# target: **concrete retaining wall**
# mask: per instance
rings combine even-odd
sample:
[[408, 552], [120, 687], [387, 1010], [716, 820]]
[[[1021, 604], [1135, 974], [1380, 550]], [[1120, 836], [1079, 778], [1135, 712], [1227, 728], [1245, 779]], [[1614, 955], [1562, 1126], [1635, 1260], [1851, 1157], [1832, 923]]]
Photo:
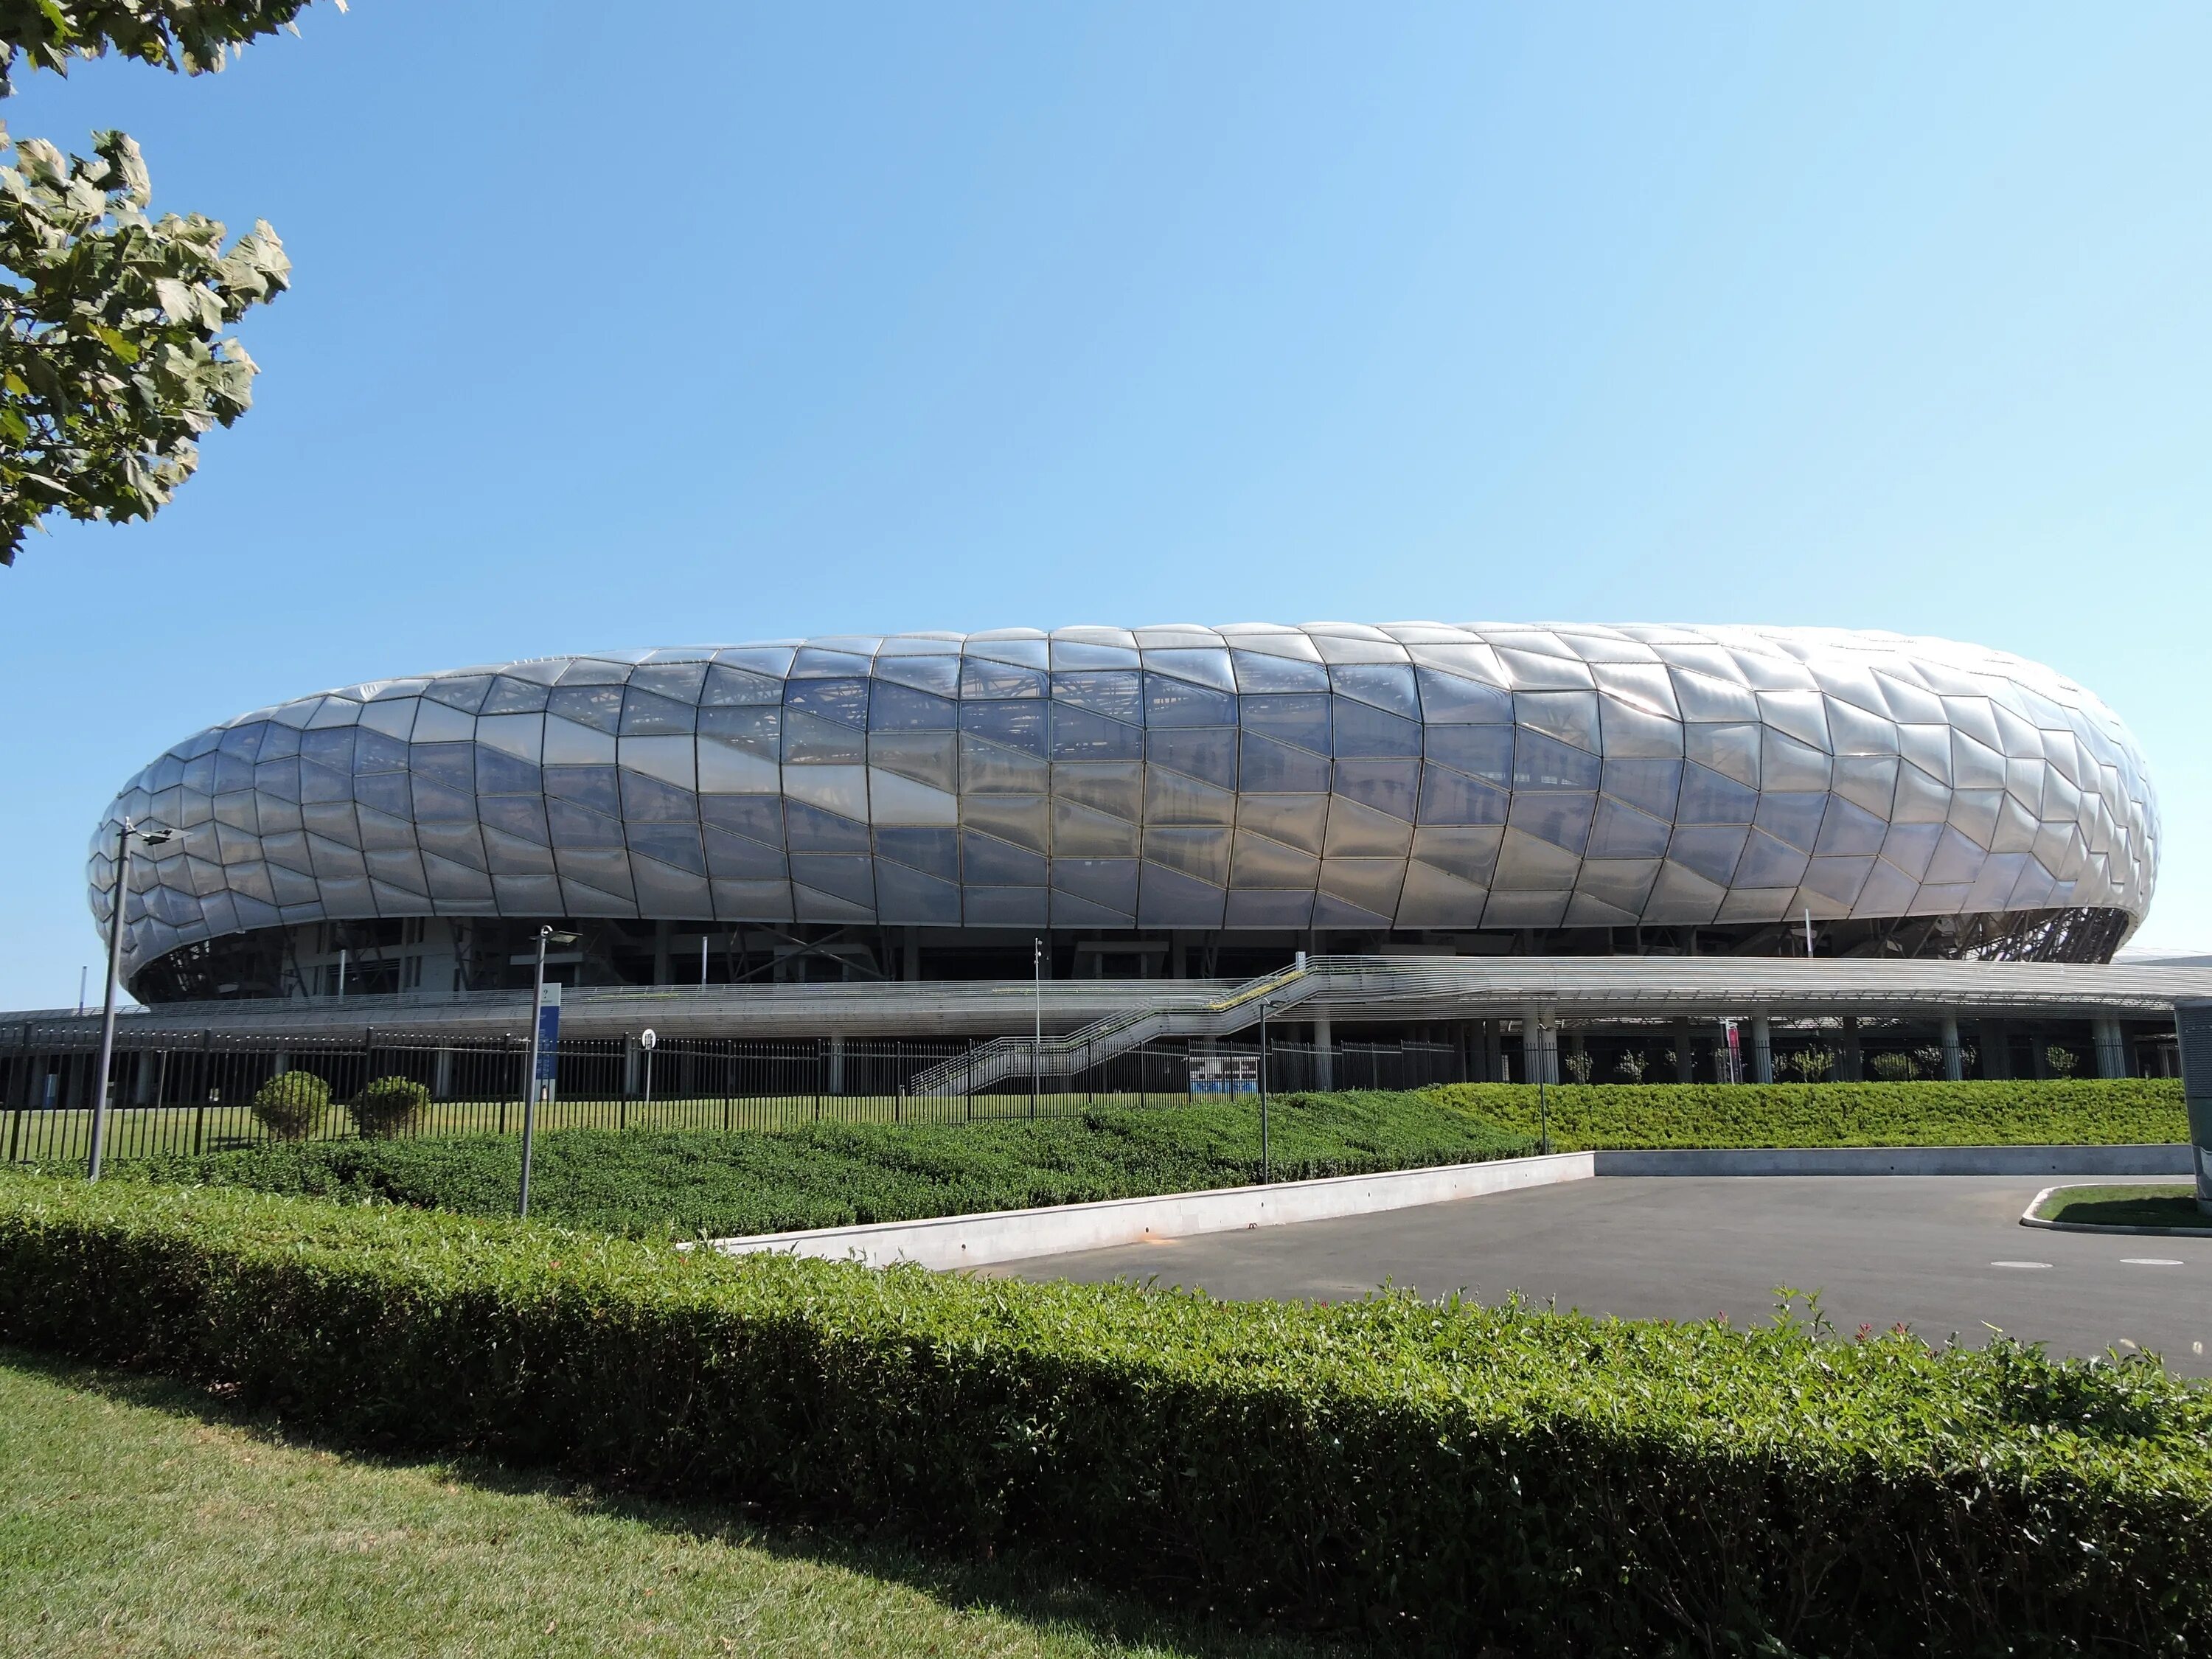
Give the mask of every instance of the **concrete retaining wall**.
[[1595, 1154], [1581, 1152], [1010, 1212], [810, 1231], [712, 1241], [710, 1247], [730, 1255], [779, 1250], [812, 1257], [856, 1259], [873, 1267], [906, 1261], [932, 1268], [956, 1268], [1141, 1242], [1381, 1212], [1590, 1178]]
[[2192, 1172], [2190, 1147], [2180, 1144], [2099, 1146], [2027, 1146], [1979, 1147], [1750, 1149], [1603, 1151], [1592, 1154], [1599, 1176], [2186, 1176]]

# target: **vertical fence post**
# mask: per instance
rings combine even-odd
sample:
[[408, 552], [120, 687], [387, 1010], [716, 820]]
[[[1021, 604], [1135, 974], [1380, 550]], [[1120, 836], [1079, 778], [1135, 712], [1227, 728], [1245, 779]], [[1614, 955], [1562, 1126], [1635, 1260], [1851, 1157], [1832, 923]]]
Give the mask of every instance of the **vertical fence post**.
[[204, 1145], [204, 1133], [209, 1091], [207, 1055], [208, 1033], [204, 1030], [201, 1042], [202, 1055], [198, 1078], [198, 1086], [195, 1091], [196, 1096], [193, 1135], [193, 1156], [197, 1158], [202, 1155]]
[[815, 1116], [817, 1122], [821, 1121], [823, 1108], [822, 1092], [826, 1060], [824, 1040], [817, 1036], [814, 1041], [814, 1085]]
[[13, 1101], [8, 1158], [11, 1164], [19, 1160], [23, 1116], [30, 1091], [30, 1039], [27, 1024], [21, 1043], [16, 1078], [11, 1079], [10, 1091]]

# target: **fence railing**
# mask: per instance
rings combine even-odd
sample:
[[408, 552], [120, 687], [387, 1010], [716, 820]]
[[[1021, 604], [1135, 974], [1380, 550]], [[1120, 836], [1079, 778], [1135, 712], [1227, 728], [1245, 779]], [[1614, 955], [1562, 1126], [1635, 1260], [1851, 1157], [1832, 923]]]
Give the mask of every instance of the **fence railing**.
[[[553, 1101], [539, 1111], [540, 1129], [769, 1130], [811, 1122], [939, 1123], [1078, 1114], [1095, 1105], [1168, 1106], [1257, 1086], [1257, 1042], [1201, 1039], [1140, 1042], [1073, 1068], [1009, 1075], [984, 1058], [992, 1044], [942, 1042], [665, 1038], [649, 1053], [629, 1038], [584, 1038], [560, 1043]], [[428, 1102], [398, 1133], [426, 1138], [520, 1133], [526, 1047], [515, 1039], [426, 1043], [418, 1038], [272, 1039], [171, 1031], [118, 1050], [111, 1079], [106, 1156], [118, 1159], [194, 1156], [258, 1145], [276, 1138], [253, 1111], [255, 1095], [280, 1073], [309, 1072], [328, 1085], [332, 1106], [307, 1133], [313, 1139], [349, 1139], [357, 1130], [345, 1103], [372, 1079], [399, 1076], [424, 1085]], [[88, 1152], [97, 1053], [91, 1046], [0, 1050], [0, 1162], [57, 1164], [82, 1160]], [[1460, 1079], [1462, 1060], [1450, 1045], [1413, 1042], [1334, 1044], [1327, 1051], [1273, 1040], [1265, 1063], [1271, 1093], [1321, 1087], [1406, 1088]], [[968, 1063], [994, 1071], [949, 1091], [916, 1087]]]

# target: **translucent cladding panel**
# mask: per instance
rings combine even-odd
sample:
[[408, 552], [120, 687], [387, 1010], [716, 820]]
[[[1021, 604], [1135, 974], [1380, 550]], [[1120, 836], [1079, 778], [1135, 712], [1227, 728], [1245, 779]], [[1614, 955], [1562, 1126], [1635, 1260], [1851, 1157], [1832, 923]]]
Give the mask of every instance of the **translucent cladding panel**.
[[772, 755], [765, 758], [751, 749], [736, 747], [723, 739], [702, 737], [697, 742], [698, 786], [702, 793], [773, 793], [781, 787], [781, 769]]
[[970, 884], [963, 888], [963, 920], [969, 927], [1040, 927], [1048, 924], [1050, 898], [1045, 888], [983, 888]]
[[782, 852], [759, 842], [709, 827], [703, 830], [703, 849], [709, 876], [748, 880], [781, 880], [788, 875]]
[[1890, 825], [1884, 840], [1881, 857], [1917, 883], [1925, 875], [1938, 844], [1946, 832], [1946, 826], [1934, 823], [1915, 823]]
[[678, 868], [702, 876], [707, 872], [700, 830], [696, 823], [663, 823], [643, 824], [632, 823], [628, 828], [628, 841], [632, 850]]
[[1487, 890], [1425, 863], [1417, 861], [1408, 866], [1397, 905], [1396, 921], [1401, 927], [1479, 927], [1488, 896]]
[[501, 674], [494, 678], [478, 712], [481, 715], [491, 715], [540, 713], [547, 707], [549, 693], [546, 687]]
[[793, 853], [853, 854], [867, 852], [870, 844], [868, 825], [848, 817], [795, 800], [786, 803], [785, 832], [787, 847]]
[[1705, 724], [1691, 726], [1685, 730], [1685, 753], [1688, 758], [1752, 788], [1759, 784], [1760, 728], [1752, 724]]
[[1065, 763], [1051, 769], [1051, 792], [1057, 799], [1077, 803], [1133, 822], [1139, 818], [1142, 811], [1143, 766], [1136, 763]]
[[688, 790], [696, 787], [697, 780], [696, 741], [690, 737], [655, 736], [641, 738], [623, 738], [618, 743], [617, 759], [622, 767]]
[[557, 878], [550, 872], [507, 872], [495, 870], [492, 876], [495, 901], [502, 915], [536, 917], [562, 914], [565, 903]]
[[702, 821], [734, 834], [744, 836], [772, 846], [781, 847], [783, 840], [784, 801], [775, 795], [741, 795], [717, 796], [702, 795], [700, 801]]
[[866, 738], [859, 727], [823, 719], [787, 705], [783, 715], [782, 759], [787, 765], [855, 765], [866, 758]]
[[1074, 761], [1131, 760], [1142, 757], [1145, 732], [1140, 728], [1087, 709], [1062, 703], [1053, 708], [1051, 720], [1051, 751], [1054, 760]]
[[1668, 715], [1653, 713], [1607, 696], [1601, 701], [1601, 750], [1608, 758], [1643, 757], [1671, 758], [1682, 755], [1685, 745], [1684, 727]]
[[1667, 821], [1606, 796], [1598, 799], [1585, 852], [1591, 859], [1636, 859], [1660, 857], [1665, 851], [1673, 826]]
[[792, 678], [850, 678], [866, 674], [872, 653], [811, 645], [799, 649], [793, 657], [789, 673]]
[[1234, 674], [1238, 690], [1243, 694], [1291, 692], [1326, 692], [1329, 684], [1328, 671], [1319, 663], [1238, 649], [1231, 653]]
[[1686, 824], [1722, 823], [1748, 823], [1757, 806], [1758, 793], [1702, 765], [1685, 764], [1675, 817], [1678, 822]]
[[1732, 875], [1749, 832], [1745, 825], [1677, 826], [1669, 841], [1668, 861], [1681, 866], [1709, 881], [1725, 887]]
[[619, 789], [616, 770], [611, 767], [550, 767], [544, 769], [544, 790], [549, 798], [560, 798], [613, 817], [620, 813]]
[[706, 878], [696, 872], [679, 869], [648, 856], [634, 856], [629, 863], [638, 914], [644, 916], [679, 919], [703, 919], [712, 916], [713, 908]]
[[1211, 928], [1223, 926], [1226, 896], [1221, 888], [1185, 872], [1148, 862], [1143, 866], [1136, 919], [1141, 927]]
[[969, 655], [963, 659], [960, 692], [963, 700], [1042, 699], [1048, 692], [1048, 675], [1036, 670]]
[[1508, 818], [1509, 827], [1579, 854], [1588, 839], [1597, 796], [1589, 792], [1563, 791], [1515, 791]]
[[1503, 787], [1512, 781], [1514, 727], [1498, 725], [1430, 726], [1425, 734], [1425, 747], [1431, 760]]
[[1231, 693], [1148, 672], [1144, 677], [1147, 725], [1166, 726], [1233, 726], [1237, 720], [1237, 699]]
[[549, 714], [545, 718], [543, 757], [546, 764], [611, 764], [616, 757], [617, 739], [611, 734]]
[[1523, 727], [1550, 737], [1577, 748], [1594, 753], [1599, 750], [1598, 698], [1593, 690], [1516, 691], [1513, 699], [1516, 722]]
[[875, 871], [876, 906], [879, 920], [889, 925], [958, 927], [962, 920], [962, 894], [957, 884], [908, 866], [878, 860]]
[[1809, 854], [1803, 849], [1791, 846], [1760, 830], [1751, 831], [1731, 879], [1734, 885], [1747, 888], [1794, 887], [1803, 879]]
[[892, 684], [878, 679], [873, 683], [868, 709], [868, 724], [872, 731], [940, 732], [954, 730], [957, 725], [957, 704], [951, 700], [907, 686]]
[[1769, 730], [1762, 733], [1760, 787], [1768, 791], [1826, 791], [1832, 781], [1832, 760], [1828, 755], [1792, 738]]
[[[872, 908], [874, 901], [873, 862], [868, 857], [850, 855], [804, 854], [794, 852], [789, 860], [794, 886], [828, 895], [855, 907]], [[804, 909], [805, 892], [794, 892], [794, 903]]]
[[1051, 847], [1056, 854], [1086, 856], [1137, 856], [1142, 832], [1137, 823], [1060, 798], [1052, 802]]
[[1808, 853], [1813, 849], [1830, 800], [1825, 793], [1768, 792], [1761, 794], [1753, 820], [1754, 825], [1784, 842]]
[[1875, 861], [1872, 856], [1836, 857], [1814, 856], [1809, 862], [1803, 884], [1812, 893], [1847, 908], [1856, 900]]
[[1235, 786], [1237, 780], [1237, 730], [1232, 726], [1156, 729], [1146, 734], [1146, 755], [1152, 762], [1225, 787]]
[[1043, 796], [993, 795], [963, 799], [962, 805], [963, 823], [971, 829], [1042, 853], [1049, 847], [1050, 802]]
[[510, 714], [480, 718], [476, 723], [475, 738], [481, 747], [533, 763], [542, 759], [545, 719], [538, 714]]
[[718, 664], [709, 666], [698, 701], [705, 707], [732, 707], [781, 704], [783, 696], [783, 682], [777, 678]]
[[870, 817], [878, 823], [934, 826], [948, 826], [958, 822], [957, 797], [950, 791], [937, 789], [894, 772], [878, 769], [872, 772], [869, 781]]
[[1047, 752], [1047, 718], [1048, 705], [1042, 701], [963, 701], [959, 708], [962, 731], [1012, 750], [1042, 759]]
[[[1407, 866], [1402, 860], [1377, 858], [1324, 859], [1318, 885], [1318, 900], [1335, 899], [1387, 921], [1395, 911]], [[1340, 925], [1358, 925], [1356, 918], [1347, 918]]]
[[584, 726], [611, 734], [618, 730], [625, 692], [621, 685], [563, 685], [555, 688], [548, 698], [548, 713]]
[[785, 701], [787, 719], [793, 710], [850, 727], [864, 727], [868, 722], [871, 684], [866, 678], [793, 679], [786, 683]]
[[619, 775], [622, 817], [632, 823], [672, 823], [696, 822], [698, 816], [697, 797], [690, 791], [633, 771], [624, 770]]
[[279, 723], [271, 722], [260, 726], [261, 737], [252, 758], [258, 763], [295, 757], [300, 753], [301, 734], [296, 728]]
[[702, 738], [711, 737], [732, 747], [746, 750], [773, 761], [780, 754], [783, 710], [779, 707], [702, 708], [698, 728]]
[[1421, 724], [1359, 702], [1338, 698], [1334, 708], [1334, 744], [1336, 755], [1342, 757], [1387, 758], [1418, 757], [1421, 752]]
[[1150, 862], [1182, 872], [1217, 886], [1225, 885], [1229, 877], [1233, 831], [1225, 827], [1155, 826], [1144, 833], [1143, 856]]
[[1143, 820], [1147, 823], [1229, 823], [1235, 821], [1236, 794], [1174, 772], [1147, 767]]
[[478, 793], [491, 794], [535, 794], [543, 791], [542, 773], [539, 766], [479, 745], [472, 761]]
[[690, 734], [695, 728], [698, 711], [694, 705], [643, 692], [634, 685], [626, 693], [620, 729], [621, 736]]
[[1137, 909], [1139, 868], [1137, 860], [1115, 859], [1071, 859], [1056, 857], [1052, 861], [1052, 884], [1057, 891], [1074, 896], [1132, 917]]
[[1955, 827], [1945, 826], [1933, 857], [1922, 879], [1929, 884], [1948, 884], [1971, 882], [1979, 872], [1988, 855], [1986, 850], [1960, 833]]
[[356, 730], [351, 727], [312, 730], [301, 734], [301, 754], [302, 760], [339, 771], [349, 773], [353, 769]]
[[1331, 798], [1326, 794], [1246, 794], [1240, 796], [1237, 805], [1237, 824], [1241, 827], [1316, 854], [1322, 851]]
[[1616, 859], [1585, 858], [1577, 881], [1576, 891], [1632, 913], [1638, 912], [1662, 866], [1657, 858]]
[[488, 828], [520, 838], [545, 845], [550, 840], [544, 803], [536, 798], [519, 797], [478, 797], [478, 820]]
[[1401, 819], [1340, 798], [1332, 802], [1323, 857], [1404, 857], [1411, 847], [1412, 825]]
[[1223, 926], [1233, 929], [1298, 929], [1310, 925], [1316, 897], [1311, 890], [1232, 890], [1226, 898]]
[[1596, 790], [1601, 780], [1601, 763], [1599, 757], [1524, 726], [1515, 729], [1514, 789], [1558, 789]]
[[487, 867], [481, 833], [473, 823], [465, 824], [441, 823], [418, 825], [418, 841], [426, 854], [436, 854], [439, 858], [480, 870]]
[[1413, 669], [1407, 664], [1342, 664], [1328, 670], [1331, 687], [1340, 696], [1352, 698], [1412, 719], [1420, 719], [1422, 711], [1415, 685]]
[[871, 670], [877, 681], [893, 683], [949, 699], [957, 699], [959, 692], [960, 659], [953, 655], [878, 655]]
[[962, 879], [968, 886], [1042, 886], [1047, 883], [1048, 860], [1042, 854], [970, 830], [962, 833]]
[[1420, 822], [1455, 824], [1487, 824], [1504, 823], [1509, 799], [1506, 790], [1440, 766], [1430, 765], [1425, 769], [1419, 808]]
[[628, 681], [631, 690], [646, 692], [683, 703], [696, 704], [701, 698], [708, 669], [708, 663], [702, 660], [653, 664], [633, 669]]
[[878, 826], [874, 830], [875, 851], [880, 863], [888, 860], [951, 882], [959, 879], [959, 832], [955, 829], [894, 826]]
[[1326, 694], [1246, 696], [1240, 705], [1241, 725], [1244, 731], [1326, 755], [1331, 752], [1331, 700]]
[[470, 793], [435, 784], [418, 776], [412, 780], [411, 799], [413, 817], [422, 822], [465, 822], [473, 820], [475, 815], [473, 798]]
[[555, 799], [546, 802], [546, 815], [556, 848], [621, 847], [625, 843], [622, 824], [617, 818], [585, 809], [566, 801]]
[[1420, 787], [1420, 763], [1415, 760], [1364, 760], [1340, 759], [1335, 765], [1334, 793], [1410, 822], [1415, 817]]
[[387, 773], [356, 777], [352, 793], [356, 800], [404, 817], [409, 815], [411, 793], [409, 778], [403, 773]]
[[[404, 770], [407, 767], [410, 746], [406, 740], [362, 728], [356, 732], [354, 769], [356, 774]], [[195, 787], [188, 775], [187, 787]]]
[[1422, 718], [1431, 725], [1463, 723], [1509, 724], [1513, 720], [1512, 695], [1498, 688], [1433, 667], [1422, 666], [1416, 671]]
[[817, 765], [785, 767], [782, 775], [785, 796], [850, 818], [864, 821], [867, 816], [866, 769], [862, 766]]
[[1055, 673], [1052, 680], [1054, 699], [1129, 724], [1143, 723], [1143, 698], [1140, 676], [1133, 671]]
[[960, 791], [963, 794], [1042, 793], [1051, 771], [1046, 761], [963, 733], [960, 751]]
[[[559, 675], [559, 684], [562, 686], [621, 686], [627, 679], [631, 668], [629, 663], [608, 658], [581, 657], [571, 659]], [[510, 668], [531, 666], [527, 665], [514, 665]]]
[[1330, 761], [1318, 754], [1246, 731], [1241, 744], [1239, 787], [1251, 793], [1326, 792], [1334, 777]]
[[293, 802], [299, 800], [301, 787], [300, 763], [295, 758], [271, 763], [264, 762], [256, 765], [254, 789], [264, 797]]
[[[1235, 691], [1235, 679], [1228, 651], [1218, 648], [1147, 648], [1143, 654], [1143, 661], [1153, 679], [1165, 675], [1225, 693]], [[1158, 636], [1154, 635], [1140, 642], [1152, 646]], [[1192, 639], [1205, 638], [1206, 634], [1186, 636]]]

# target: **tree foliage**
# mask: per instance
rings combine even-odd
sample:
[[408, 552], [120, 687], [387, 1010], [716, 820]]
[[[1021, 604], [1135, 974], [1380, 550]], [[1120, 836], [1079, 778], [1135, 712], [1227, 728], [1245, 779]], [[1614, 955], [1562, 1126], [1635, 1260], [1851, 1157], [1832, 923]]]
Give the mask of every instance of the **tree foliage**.
[[88, 521], [149, 518], [195, 470], [198, 438], [216, 424], [228, 426], [248, 408], [256, 365], [224, 329], [288, 286], [289, 266], [279, 239], [264, 222], [226, 250], [226, 227], [203, 216], [149, 217], [149, 181], [137, 145], [120, 131], [97, 134], [93, 157], [67, 156], [42, 139], [10, 143], [1, 131], [0, 198], [0, 563], [12, 563], [25, 531], [52, 512]]
[[[66, 75], [70, 59], [117, 55], [188, 75], [220, 70], [231, 56], [254, 39], [291, 27], [310, 0], [0, 0], [0, 97], [11, 90], [10, 77], [20, 63]], [[335, 0], [337, 10], [344, 10], [344, 0]]]

